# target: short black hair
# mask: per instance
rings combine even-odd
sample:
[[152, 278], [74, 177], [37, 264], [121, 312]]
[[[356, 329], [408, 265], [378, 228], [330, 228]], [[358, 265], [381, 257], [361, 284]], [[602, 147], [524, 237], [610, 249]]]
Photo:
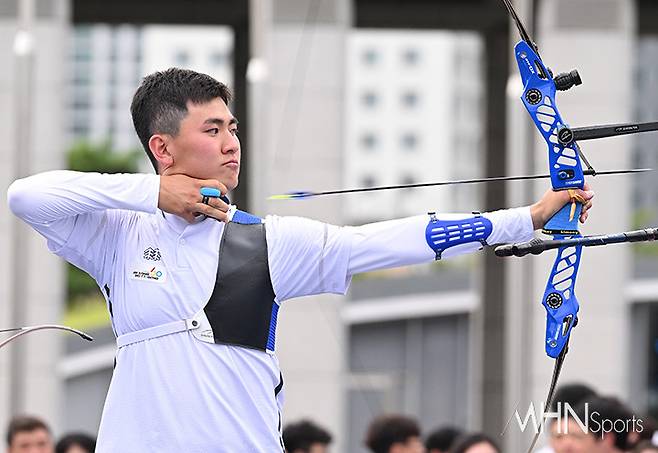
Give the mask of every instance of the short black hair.
[[74, 446], [77, 446], [89, 453], [94, 453], [96, 446], [96, 439], [88, 434], [82, 433], [70, 433], [63, 436], [57, 443], [55, 447], [55, 453], [67, 453], [70, 448]]
[[315, 424], [309, 420], [302, 420], [296, 423], [288, 424], [283, 431], [283, 440], [287, 452], [291, 453], [297, 451], [309, 452], [312, 445], [316, 443], [327, 445], [331, 442], [332, 438], [329, 432]]
[[598, 396], [588, 401], [584, 401], [576, 408], [575, 413], [582, 422], [585, 422], [588, 417], [592, 418], [596, 412], [596, 417], [597, 423], [589, 423], [589, 432], [598, 440], [602, 439], [603, 431], [603, 422], [608, 421], [618, 427], [617, 421], [623, 421], [625, 429], [615, 429], [609, 432], [614, 435], [615, 441], [615, 446], [622, 451], [627, 451], [629, 442], [629, 434], [635, 430], [631, 428], [631, 421], [634, 416], [631, 410], [617, 398]]
[[435, 449], [441, 451], [448, 451], [457, 438], [464, 432], [460, 429], [452, 426], [445, 426], [435, 429], [427, 438], [425, 444], [426, 450]]
[[365, 445], [375, 453], [388, 453], [390, 447], [396, 443], [405, 443], [412, 437], [420, 437], [420, 429], [416, 420], [407, 416], [395, 414], [388, 414], [377, 417], [371, 423], [366, 434]]
[[145, 77], [135, 93], [131, 105], [131, 115], [136, 132], [143, 147], [157, 174], [158, 172], [157, 161], [151, 152], [148, 143], [152, 134], [165, 133], [174, 136], [178, 135], [180, 123], [187, 114], [187, 103], [203, 104], [218, 98], [224, 101], [228, 105], [231, 99], [231, 93], [227, 86], [208, 75], [185, 69], [171, 68], [166, 70], [153, 73]]
[[7, 446], [11, 446], [14, 438], [19, 432], [32, 432], [41, 429], [46, 431], [50, 434], [51, 432], [49, 426], [41, 419], [37, 417], [28, 415], [17, 415], [10, 420], [7, 431], [6, 438]]
[[469, 434], [460, 438], [456, 441], [454, 446], [451, 448], [450, 453], [464, 453], [470, 448], [475, 445], [482, 443], [486, 443], [493, 447], [498, 453], [501, 453], [500, 447], [496, 444], [494, 440], [488, 436], [482, 433], [472, 433], [474, 434]]

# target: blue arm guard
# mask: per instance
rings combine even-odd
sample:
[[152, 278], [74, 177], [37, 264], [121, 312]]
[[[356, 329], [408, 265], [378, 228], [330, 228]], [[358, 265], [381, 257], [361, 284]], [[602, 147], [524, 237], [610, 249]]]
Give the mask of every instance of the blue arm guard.
[[467, 243], [478, 242], [483, 246], [487, 245], [486, 241], [493, 229], [491, 221], [477, 213], [473, 213], [475, 217], [455, 220], [443, 220], [437, 219], [435, 212], [429, 212], [430, 220], [426, 228], [425, 234], [427, 243], [436, 255], [435, 259], [440, 261], [442, 252], [449, 248]]

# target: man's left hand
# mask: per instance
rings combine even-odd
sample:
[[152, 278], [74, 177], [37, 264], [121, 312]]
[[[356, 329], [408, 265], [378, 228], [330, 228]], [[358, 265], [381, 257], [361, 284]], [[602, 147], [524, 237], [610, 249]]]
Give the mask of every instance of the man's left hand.
[[[556, 191], [548, 190], [541, 199], [530, 207], [533, 224], [534, 229], [539, 229], [543, 227], [547, 221], [565, 205], [572, 202], [571, 197], [568, 190]], [[592, 205], [592, 200], [594, 193], [586, 183], [584, 190], [576, 189], [575, 194], [585, 200], [579, 219], [581, 223], [585, 222], [588, 216], [588, 212]]]

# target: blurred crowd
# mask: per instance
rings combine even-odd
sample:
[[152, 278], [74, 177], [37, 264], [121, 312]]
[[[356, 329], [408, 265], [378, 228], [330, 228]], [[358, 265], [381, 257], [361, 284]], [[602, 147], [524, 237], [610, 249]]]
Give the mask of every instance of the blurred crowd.
[[7, 453], [93, 453], [95, 450], [96, 441], [93, 436], [83, 433], [69, 433], [62, 436], [59, 440], [55, 441], [49, 426], [45, 421], [38, 417], [29, 415], [20, 415], [12, 418], [9, 423], [6, 434], [7, 449]]
[[[618, 398], [598, 394], [595, 390], [585, 384], [567, 384], [558, 388], [546, 416], [544, 426], [546, 445], [537, 447], [534, 451], [538, 453], [658, 453], [658, 425], [648, 416], [639, 416]], [[471, 432], [456, 426], [441, 426], [425, 435], [421, 432], [420, 423], [415, 418], [400, 414], [385, 414], [372, 419], [364, 438], [364, 445], [371, 453], [501, 453], [502, 439], [495, 439], [479, 432]], [[308, 420], [286, 425], [283, 432], [286, 453], [329, 453], [332, 437], [328, 431]], [[525, 414], [519, 414], [522, 420]]]
[[[648, 416], [640, 417], [618, 398], [600, 395], [592, 388], [583, 384], [567, 384], [557, 390], [544, 425], [548, 441], [547, 445], [536, 449], [536, 453], [658, 453], [658, 425]], [[441, 426], [423, 436], [418, 419], [400, 414], [386, 414], [376, 417], [371, 421], [364, 438], [364, 446], [373, 453], [502, 453], [498, 441], [482, 433], [470, 432], [455, 426]], [[6, 430], [7, 453], [92, 453], [95, 449], [95, 437], [83, 433], [68, 433], [56, 441], [47, 423], [36, 416], [21, 415], [13, 418]], [[287, 453], [330, 453], [332, 436], [326, 429], [309, 420], [302, 420], [283, 427], [283, 439]]]

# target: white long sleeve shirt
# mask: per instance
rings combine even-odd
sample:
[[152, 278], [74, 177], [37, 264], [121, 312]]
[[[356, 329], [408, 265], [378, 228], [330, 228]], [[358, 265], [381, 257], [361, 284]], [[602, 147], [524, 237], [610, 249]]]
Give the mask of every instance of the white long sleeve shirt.
[[[10, 209], [47, 239], [49, 250], [90, 274], [102, 289], [111, 310], [113, 330], [119, 335], [191, 317], [205, 305], [214, 287], [218, 265], [218, 246], [225, 224], [209, 218], [193, 224], [158, 209], [159, 179], [158, 175], [81, 173], [69, 171], [51, 171], [13, 182], [7, 194]], [[196, 340], [188, 331], [131, 344], [118, 350], [115, 369], [105, 403], [98, 437], [97, 452], [179, 452], [196, 453], [271, 452], [282, 451], [279, 428], [282, 393], [274, 397], [280, 374], [276, 355], [241, 347], [206, 343]], [[419, 216], [355, 227], [339, 227], [303, 218], [268, 216], [265, 220], [271, 280], [278, 304], [295, 297], [323, 293], [346, 293], [352, 274], [371, 270], [432, 261], [435, 255], [424, 239], [429, 216]], [[528, 207], [483, 214], [494, 225], [488, 243], [523, 241], [532, 237], [532, 222]], [[479, 243], [444, 252], [443, 257], [478, 249]], [[442, 219], [468, 217], [464, 215], [440, 215]]]

